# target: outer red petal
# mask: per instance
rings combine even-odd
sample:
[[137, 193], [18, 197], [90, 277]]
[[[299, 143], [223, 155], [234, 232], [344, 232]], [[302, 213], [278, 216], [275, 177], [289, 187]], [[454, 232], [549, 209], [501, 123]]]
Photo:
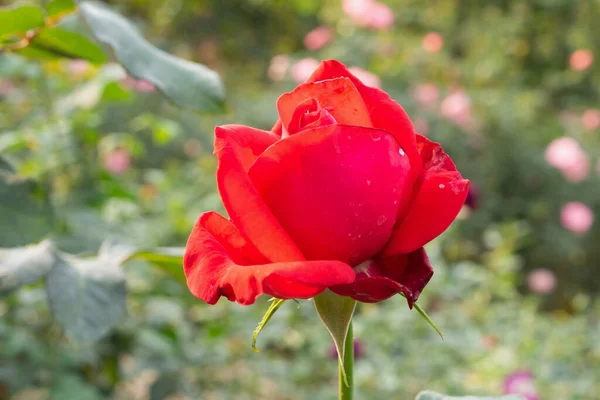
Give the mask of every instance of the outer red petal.
[[372, 303], [384, 300], [400, 292], [406, 297], [409, 306], [411, 309], [423, 289], [434, 274], [425, 251], [421, 248], [409, 254], [390, 256], [381, 255], [374, 260], [369, 260], [356, 268], [356, 279], [353, 283], [345, 285], [337, 285], [330, 288], [334, 292], [341, 295], [351, 297], [361, 302]]
[[251, 168], [249, 174], [252, 181], [266, 204], [307, 259], [333, 259], [356, 265], [378, 253], [388, 241], [396, 220], [399, 204], [406, 187], [406, 180], [410, 170], [409, 161], [395, 139], [388, 132], [356, 126], [331, 125], [317, 128], [307, 129], [278, 142], [262, 154]]
[[273, 133], [239, 125], [226, 125], [215, 128], [215, 153], [218, 159], [217, 178], [218, 188], [225, 207], [232, 221], [245, 237], [269, 260], [274, 262], [285, 261], [297, 261], [304, 260], [303, 256], [258, 194], [247, 173], [250, 166], [265, 149], [280, 139]]
[[419, 151], [424, 163], [424, 180], [405, 219], [397, 227], [384, 251], [385, 254], [404, 254], [409, 253], [421, 247], [441, 234], [454, 220], [458, 214], [468, 194], [469, 181], [462, 178], [449, 156], [444, 153], [439, 143], [435, 143], [420, 135], [417, 135]]
[[398, 141], [406, 152], [411, 162], [411, 166], [413, 170], [412, 175], [415, 181], [420, 174], [422, 166], [420, 157], [417, 150], [415, 134], [413, 126], [408, 116], [400, 104], [395, 101], [385, 92], [379, 89], [368, 86], [364, 84], [347, 69], [345, 65], [335, 60], [323, 61], [306, 82], [314, 82], [343, 77], [349, 78], [355, 85], [363, 99], [367, 107], [374, 128], [385, 130], [391, 133]]
[[299, 104], [309, 99], [315, 99], [322, 108], [327, 110], [339, 124], [373, 127], [367, 108], [358, 90], [351, 80], [347, 78], [338, 78], [302, 84], [297, 87], [294, 91], [281, 95], [277, 102], [277, 106], [283, 129], [291, 132], [289, 125], [293, 118], [294, 112]]
[[184, 269], [190, 291], [197, 297], [210, 304], [215, 304], [221, 296], [225, 296], [231, 301], [236, 301], [243, 305], [253, 304], [258, 296], [264, 293], [283, 299], [314, 297], [330, 285], [353, 282], [355, 274], [350, 266], [337, 261], [312, 261], [286, 262], [267, 264], [251, 264], [262, 261], [253, 246], [229, 221], [213, 212], [201, 215], [188, 240], [184, 257]]

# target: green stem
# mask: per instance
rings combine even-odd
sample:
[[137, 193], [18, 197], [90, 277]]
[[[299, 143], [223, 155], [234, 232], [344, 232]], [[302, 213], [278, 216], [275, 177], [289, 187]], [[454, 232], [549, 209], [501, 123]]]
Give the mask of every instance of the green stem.
[[[344, 346], [344, 355], [343, 360], [338, 359], [340, 364], [339, 367], [339, 400], [353, 400], [353, 388], [354, 384], [353, 379], [354, 350], [353, 329], [352, 321], [350, 322]], [[347, 385], [344, 379], [342, 369], [342, 364], [346, 373]]]

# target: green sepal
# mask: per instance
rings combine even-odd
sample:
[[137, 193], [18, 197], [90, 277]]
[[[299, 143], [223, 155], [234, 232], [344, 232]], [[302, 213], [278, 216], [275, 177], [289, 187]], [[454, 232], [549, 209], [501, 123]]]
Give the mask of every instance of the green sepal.
[[344, 366], [345, 344], [348, 331], [357, 302], [352, 298], [338, 295], [328, 290], [326, 290], [314, 298], [315, 307], [319, 316], [325, 325], [332, 337], [338, 353], [340, 367], [346, 386], [350, 387]]
[[258, 352], [260, 351], [256, 347], [256, 341], [258, 335], [266, 325], [275, 313], [281, 306], [285, 301], [285, 300], [273, 298], [269, 302], [271, 303], [265, 314], [253, 333], [252, 338], [251, 344], [253, 351]]

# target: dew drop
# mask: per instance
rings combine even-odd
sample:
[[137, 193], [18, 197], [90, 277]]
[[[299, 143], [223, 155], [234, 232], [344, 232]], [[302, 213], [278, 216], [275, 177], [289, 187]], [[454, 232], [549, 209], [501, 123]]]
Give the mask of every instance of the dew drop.
[[403, 155], [404, 157], [405, 153], [403, 149], [399, 149], [399, 153], [402, 157]]
[[381, 138], [381, 133], [379, 132], [372, 132], [371, 131], [370, 136], [373, 141], [379, 141]]
[[380, 226], [387, 220], [387, 216], [383, 215], [380, 217], [379, 218], [377, 222], [378, 226]]
[[393, 204], [396, 205], [398, 203], [397, 200], [394, 200]]
[[440, 189], [444, 189], [445, 187], [445, 185], [444, 184], [440, 184], [439, 187]]
[[370, 186], [371, 182], [370, 180], [366, 180], [367, 185]]

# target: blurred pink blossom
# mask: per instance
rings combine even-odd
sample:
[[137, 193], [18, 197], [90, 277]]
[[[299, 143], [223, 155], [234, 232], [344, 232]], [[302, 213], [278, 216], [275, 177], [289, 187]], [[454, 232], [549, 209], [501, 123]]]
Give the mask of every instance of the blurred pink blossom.
[[105, 169], [109, 172], [113, 174], [118, 175], [122, 174], [127, 171], [130, 166], [131, 162], [131, 157], [130, 152], [123, 148], [116, 148], [106, 153], [103, 159], [103, 164]]
[[6, 80], [0, 80], [0, 98], [4, 97], [8, 97], [11, 93], [12, 94], [15, 88], [14, 84], [10, 81]]
[[563, 175], [567, 180], [571, 182], [576, 183], [580, 182], [586, 179], [589, 175], [591, 167], [589, 157], [583, 150], [578, 155], [577, 160], [569, 166], [562, 169], [561, 171]]
[[74, 59], [69, 62], [68, 67], [70, 72], [76, 77], [80, 77], [84, 75], [90, 68], [91, 64], [87, 61], [82, 59]]
[[420, 117], [418, 117], [413, 120], [413, 125], [416, 133], [420, 134], [426, 137], [429, 131], [429, 124], [427, 119]]
[[505, 377], [504, 386], [504, 394], [520, 394], [527, 400], [537, 400], [539, 399], [534, 382], [534, 375], [529, 371], [516, 371]]
[[592, 226], [594, 221], [594, 215], [591, 209], [581, 202], [569, 202], [562, 207], [561, 212], [561, 223], [564, 228], [578, 235], [582, 235], [588, 232]]
[[438, 52], [442, 49], [444, 42], [442, 35], [436, 32], [431, 32], [426, 34], [423, 38], [422, 44], [423, 48], [426, 52], [434, 53]]
[[317, 50], [325, 46], [332, 41], [333, 37], [333, 31], [330, 27], [322, 26], [314, 29], [307, 34], [304, 38], [304, 44], [307, 49], [312, 51]]
[[280, 81], [284, 79], [287, 72], [290, 66], [290, 61], [289, 56], [285, 55], [275, 55], [271, 60], [268, 71], [268, 75], [271, 80], [276, 81]]
[[441, 115], [450, 120], [460, 127], [467, 128], [472, 127], [473, 123], [472, 106], [470, 97], [462, 90], [458, 90], [445, 97], [441, 104]]
[[394, 21], [394, 14], [390, 7], [374, 0], [342, 0], [342, 8], [345, 14], [355, 23], [360, 26], [367, 27], [378, 30], [386, 29], [392, 26]]
[[598, 129], [600, 126], [600, 110], [596, 109], [587, 109], [582, 115], [582, 122], [584, 129], [591, 131]]
[[432, 108], [436, 107], [439, 99], [440, 93], [438, 86], [432, 83], [423, 83], [415, 86], [412, 91], [412, 95], [416, 102], [421, 106], [425, 108]]
[[373, 2], [370, 7], [368, 17], [367, 26], [373, 29], [379, 30], [383, 30], [389, 28], [393, 25], [394, 21], [394, 16], [393, 12], [390, 7], [382, 3], [377, 2]]
[[358, 67], [350, 67], [348, 70], [366, 85], [371, 87], [380, 88], [381, 84], [380, 79], [377, 75], [362, 69]]
[[547, 269], [539, 268], [532, 271], [528, 274], [527, 281], [528, 286], [531, 291], [535, 293], [542, 294], [548, 294], [554, 291], [555, 287], [556, 289], [557, 282], [556, 278], [553, 272]]
[[291, 68], [291, 75], [294, 81], [301, 83], [307, 80], [314, 71], [318, 68], [320, 63], [316, 59], [310, 58], [305, 58], [295, 62]]
[[580, 49], [573, 52], [570, 57], [570, 64], [571, 68], [577, 71], [582, 71], [588, 69], [592, 65], [593, 61], [593, 54], [590, 50], [586, 49]]
[[548, 163], [562, 172], [566, 179], [572, 182], [579, 182], [583, 180], [589, 175], [590, 169], [590, 163], [588, 155], [581, 148], [579, 144], [574, 138], [564, 136], [553, 140], [547, 147], [545, 153], [545, 158]]
[[121, 80], [121, 85], [125, 88], [130, 90], [134, 90], [140, 93], [150, 93], [156, 91], [155, 86], [150, 82], [143, 80], [138, 80], [131, 76], [128, 76]]

